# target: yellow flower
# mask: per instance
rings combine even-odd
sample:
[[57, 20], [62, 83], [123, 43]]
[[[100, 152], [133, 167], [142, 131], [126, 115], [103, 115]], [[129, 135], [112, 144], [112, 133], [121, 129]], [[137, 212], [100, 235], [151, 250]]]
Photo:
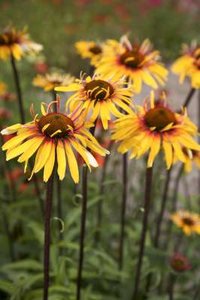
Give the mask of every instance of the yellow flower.
[[51, 109], [53, 102], [45, 109], [44, 104], [41, 105], [42, 117], [35, 116], [33, 121], [23, 125], [19, 124], [14, 125], [2, 130], [1, 134], [7, 134], [16, 133], [16, 136], [12, 138], [3, 145], [2, 149], [7, 150], [6, 159], [9, 160], [19, 156], [18, 162], [25, 163], [25, 172], [29, 159], [35, 154], [35, 161], [31, 176], [44, 168], [43, 179], [46, 183], [51, 176], [54, 166], [57, 166], [57, 172], [60, 180], [64, 179], [66, 171], [68, 165], [69, 170], [75, 183], [79, 182], [79, 173], [77, 161], [74, 150], [79, 153], [90, 170], [90, 166], [97, 167], [98, 165], [94, 157], [88, 150], [89, 149], [103, 156], [109, 152], [101, 147], [91, 133], [86, 129], [86, 125], [80, 113], [74, 112], [72, 114], [68, 115], [58, 112], [52, 112]]
[[200, 46], [195, 43], [192, 43], [191, 46], [184, 45], [183, 48], [183, 55], [175, 61], [173, 65], [172, 66], [172, 71], [176, 74], [180, 76], [180, 83], [184, 82], [185, 77], [189, 77], [191, 80], [191, 84], [193, 88], [200, 88]]
[[181, 228], [186, 235], [190, 235], [193, 233], [195, 233], [200, 234], [200, 217], [199, 215], [195, 213], [191, 213], [187, 211], [183, 211], [181, 210], [171, 215], [170, 217], [174, 224]]
[[197, 134], [197, 127], [190, 121], [185, 112], [182, 114], [176, 113], [171, 110], [164, 101], [154, 102], [154, 94], [152, 91], [150, 101], [146, 101], [143, 106], [138, 106], [135, 111], [133, 111], [127, 115], [115, 121], [112, 138], [116, 141], [120, 142], [119, 152], [124, 153], [130, 150], [131, 153], [130, 158], [134, 157], [139, 158], [147, 152], [149, 152], [147, 166], [152, 167], [154, 161], [161, 149], [164, 151], [167, 168], [168, 170], [171, 166], [175, 156], [182, 162], [186, 161], [182, 148], [183, 147], [194, 150], [200, 150], [200, 146], [193, 139], [193, 135]]
[[26, 31], [27, 30], [20, 30], [22, 31], [16, 30], [17, 29], [10, 27], [8, 27], [4, 29], [4, 30], [0, 35], [0, 59], [6, 60], [10, 58], [11, 54], [15, 59], [19, 60], [22, 58], [21, 57], [27, 53], [36, 53], [42, 50], [42, 46], [30, 40], [29, 36]]
[[44, 75], [40, 75], [38, 74], [33, 80], [33, 85], [37, 87], [40, 87], [44, 89], [44, 91], [53, 91], [55, 87], [60, 86], [64, 86], [68, 85], [74, 81], [74, 77], [69, 74], [64, 74], [56, 72], [52, 72]]
[[7, 91], [7, 86], [4, 82], [0, 82], [0, 95], [4, 95]]
[[191, 172], [192, 170], [192, 163], [194, 163], [199, 169], [200, 167], [200, 151], [191, 150], [187, 149], [183, 149], [183, 151], [185, 155], [185, 159], [186, 159], [184, 164], [184, 168], [185, 172]]
[[121, 77], [126, 76], [129, 80], [133, 82], [134, 88], [136, 93], [140, 92], [142, 87], [142, 83], [144, 83], [155, 89], [158, 88], [158, 84], [163, 85], [166, 79], [168, 72], [164, 66], [158, 61], [160, 57], [158, 51], [153, 51], [152, 46], [149, 40], [144, 40], [141, 44], [135, 43], [131, 44], [126, 36], [122, 38], [120, 43], [114, 40], [107, 41], [103, 51], [102, 58], [96, 65], [96, 71], [101, 74], [110, 76], [112, 75], [114, 79], [118, 79]]
[[117, 117], [123, 116], [118, 109], [122, 109], [126, 112], [131, 111], [129, 106], [131, 105], [131, 98], [133, 94], [133, 89], [129, 86], [125, 87], [125, 80], [118, 80], [108, 79], [105, 77], [95, 74], [92, 78], [89, 76], [85, 78], [84, 75], [79, 81], [77, 78], [76, 83], [73, 83], [67, 87], [58, 87], [54, 90], [59, 91], [67, 92], [65, 91], [76, 92], [67, 100], [67, 105], [72, 112], [78, 106], [85, 110], [86, 114], [92, 112], [90, 116], [90, 121], [93, 122], [99, 117], [105, 130], [108, 128], [108, 122], [111, 118], [111, 114]]
[[101, 57], [103, 49], [103, 45], [102, 43], [98, 43], [93, 41], [80, 41], [75, 43], [75, 47], [77, 51], [82, 58], [86, 58], [90, 59], [91, 65], [95, 65], [99, 60]]

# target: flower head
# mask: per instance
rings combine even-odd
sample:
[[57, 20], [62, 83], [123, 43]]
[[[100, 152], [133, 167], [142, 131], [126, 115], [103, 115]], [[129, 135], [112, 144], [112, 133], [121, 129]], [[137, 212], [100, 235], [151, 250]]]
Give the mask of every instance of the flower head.
[[159, 62], [159, 52], [152, 50], [152, 46], [149, 40], [144, 40], [142, 44], [136, 43], [131, 43], [126, 36], [122, 38], [120, 43], [116, 41], [112, 40], [108, 41], [105, 46], [103, 51], [102, 58], [96, 65], [98, 73], [105, 75], [113, 76], [114, 79], [118, 79], [122, 77], [126, 77], [133, 82], [134, 88], [136, 93], [140, 92], [142, 87], [142, 83], [146, 84], [153, 88], [158, 88], [158, 84], [164, 84], [168, 73], [164, 66]]
[[120, 145], [118, 149], [122, 154], [130, 150], [130, 158], [134, 157], [139, 158], [147, 152], [149, 152], [147, 166], [151, 167], [156, 157], [162, 148], [164, 151], [167, 168], [169, 169], [173, 162], [174, 156], [176, 156], [180, 161], [185, 162], [185, 156], [182, 150], [182, 147], [194, 150], [200, 150], [200, 146], [193, 139], [193, 135], [197, 134], [197, 128], [189, 119], [185, 113], [181, 114], [173, 112], [167, 104], [163, 102], [154, 102], [154, 93], [151, 93], [150, 101], [146, 101], [143, 106], [138, 106], [135, 111], [132, 112], [115, 121], [112, 138], [116, 141], [120, 142]]
[[93, 41], [80, 41], [75, 43], [75, 47], [77, 51], [80, 55], [82, 58], [86, 58], [90, 59], [91, 65], [95, 65], [100, 59], [102, 54], [103, 49], [103, 45], [102, 43], [98, 43]]
[[200, 151], [192, 150], [187, 149], [183, 148], [183, 151], [185, 155], [185, 159], [184, 168], [185, 172], [191, 172], [192, 170], [192, 166], [193, 162], [199, 169], [200, 167]]
[[98, 75], [95, 74], [92, 78], [89, 76], [85, 78], [84, 76], [79, 80], [75, 83], [73, 83], [67, 87], [59, 87], [54, 90], [59, 91], [74, 91], [75, 93], [68, 99], [67, 104], [72, 112], [76, 107], [81, 105], [81, 109], [86, 109], [86, 112], [91, 113], [90, 119], [93, 123], [97, 118], [100, 118], [102, 122], [104, 129], [108, 129], [108, 123], [111, 118], [111, 114], [117, 117], [123, 116], [122, 115], [119, 110], [122, 109], [127, 112], [131, 111], [129, 107], [131, 104], [131, 98], [133, 94], [133, 89], [131, 86], [125, 87], [125, 80], [118, 80], [108, 79], [107, 77]]
[[51, 107], [53, 103], [51, 103], [46, 110], [44, 104], [41, 105], [42, 116], [35, 115], [34, 120], [23, 125], [19, 124], [14, 125], [2, 130], [1, 134], [7, 134], [16, 133], [16, 135], [3, 145], [2, 149], [7, 150], [6, 159], [9, 160], [19, 156], [18, 162], [25, 163], [25, 172], [30, 158], [35, 155], [35, 161], [31, 176], [44, 168], [43, 179], [46, 183], [51, 175], [57, 159], [57, 172], [60, 180], [64, 179], [66, 171], [68, 165], [71, 176], [76, 184], [79, 180], [79, 172], [76, 157], [74, 153], [74, 150], [81, 155], [88, 167], [92, 166], [97, 167], [97, 163], [93, 156], [89, 151], [89, 149], [94, 151], [104, 156], [109, 152], [102, 148], [88, 130], [80, 113], [74, 112], [68, 115], [58, 112], [52, 112]]
[[18, 30], [13, 27], [8, 27], [4, 29], [4, 30], [0, 35], [0, 59], [6, 60], [10, 58], [11, 54], [15, 59], [19, 60], [22, 58], [21, 57], [28, 53], [36, 53], [42, 50], [42, 46], [41, 45], [34, 42], [30, 39], [28, 34], [26, 30]]
[[177, 272], [183, 272], [191, 269], [191, 266], [189, 261], [187, 257], [179, 253], [175, 253], [171, 256], [170, 261], [170, 265], [173, 270]]
[[43, 88], [45, 92], [52, 91], [53, 91], [55, 87], [60, 86], [64, 86], [68, 85], [74, 81], [74, 77], [69, 74], [64, 74], [57, 72], [52, 72], [43, 75], [39, 75], [39, 73], [33, 80], [33, 85], [37, 87]]
[[172, 221], [177, 227], [181, 228], [183, 232], [187, 235], [192, 235], [190, 234], [195, 233], [200, 234], [200, 217], [199, 215], [195, 213], [191, 213], [187, 211], [181, 210], [180, 210], [170, 216], [170, 217]]
[[176, 74], [180, 76], [180, 83], [184, 82], [185, 77], [189, 77], [191, 80], [191, 84], [193, 88], [200, 88], [200, 45], [197, 45], [194, 41], [190, 46], [184, 45], [183, 48], [183, 55], [176, 60], [172, 66], [172, 71]]

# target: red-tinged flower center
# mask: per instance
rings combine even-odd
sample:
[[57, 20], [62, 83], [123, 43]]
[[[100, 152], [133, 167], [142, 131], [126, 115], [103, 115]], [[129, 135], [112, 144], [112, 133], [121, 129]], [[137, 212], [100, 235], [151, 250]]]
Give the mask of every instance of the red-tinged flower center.
[[140, 68], [144, 59], [144, 55], [141, 53], [139, 51], [137, 47], [136, 47], [132, 49], [134, 50], [126, 50], [120, 57], [120, 63], [124, 65], [129, 68], [134, 69]]
[[90, 52], [96, 55], [103, 53], [102, 52], [102, 48], [100, 46], [96, 45], [89, 48], [89, 50]]
[[183, 217], [182, 220], [183, 223], [188, 226], [193, 226], [195, 224], [194, 220], [189, 217]]
[[20, 44], [21, 40], [21, 38], [20, 34], [11, 30], [10, 31], [6, 31], [6, 32], [0, 35], [0, 45], [7, 45], [9, 46], [13, 44]]
[[114, 92], [114, 90], [113, 86], [109, 83], [103, 80], [92, 80], [91, 82], [87, 83], [86, 83], [85, 87], [86, 95], [92, 100], [99, 101], [108, 99]]
[[159, 131], [163, 129], [168, 125], [172, 123], [176, 125], [176, 121], [175, 114], [167, 108], [163, 107], [155, 107], [151, 109], [145, 114], [145, 115], [144, 119], [146, 124], [149, 128], [155, 127], [155, 130]]
[[38, 122], [38, 125], [41, 132], [50, 137], [63, 138], [67, 136], [70, 130], [70, 127], [74, 128], [74, 125], [72, 120], [68, 117], [63, 114], [59, 113], [49, 113], [48, 115], [42, 116]]

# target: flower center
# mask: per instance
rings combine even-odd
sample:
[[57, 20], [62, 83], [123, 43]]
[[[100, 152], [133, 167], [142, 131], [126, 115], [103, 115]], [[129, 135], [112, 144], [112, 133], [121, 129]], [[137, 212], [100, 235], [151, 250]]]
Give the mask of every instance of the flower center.
[[102, 50], [100, 46], [96, 45], [94, 46], [89, 48], [89, 51], [96, 55], [102, 53]]
[[120, 63], [132, 69], [136, 69], [142, 66], [141, 65], [141, 64], [144, 60], [144, 55], [139, 52], [137, 47], [134, 48], [134, 49], [130, 51], [128, 50], [120, 56]]
[[185, 225], [192, 226], [194, 225], [194, 220], [190, 219], [192, 218], [187, 217], [183, 217], [182, 220]]
[[19, 44], [21, 40], [20, 37], [20, 35], [11, 31], [7, 31], [1, 35], [0, 38], [0, 45], [9, 45], [7, 46], [17, 43]]
[[145, 122], [146, 124], [149, 128], [154, 127], [158, 131], [162, 130], [164, 128], [171, 123], [176, 124], [176, 120], [175, 115], [173, 112], [168, 109], [164, 107], [156, 107], [151, 109], [146, 113], [145, 118]]
[[92, 100], [101, 101], [99, 100], [104, 100], [108, 98], [114, 93], [114, 89], [111, 84], [105, 81], [101, 80], [92, 80], [91, 82], [87, 83], [86, 82], [85, 89], [86, 93], [88, 97]]
[[72, 120], [63, 114], [59, 113], [49, 113], [48, 115], [42, 116], [38, 122], [38, 125], [41, 132], [42, 132], [49, 137], [52, 137], [63, 138], [67, 136], [70, 130], [69, 126], [70, 127], [74, 127]]

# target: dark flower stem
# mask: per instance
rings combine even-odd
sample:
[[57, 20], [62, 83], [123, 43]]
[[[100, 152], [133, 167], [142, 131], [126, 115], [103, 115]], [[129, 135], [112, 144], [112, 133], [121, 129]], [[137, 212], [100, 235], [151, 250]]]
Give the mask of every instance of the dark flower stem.
[[[16, 63], [15, 59], [13, 55], [11, 55], [11, 62], [13, 73], [15, 84], [17, 96], [21, 123], [24, 124], [25, 122], [25, 112], [23, 102], [21, 89], [19, 75], [17, 70]], [[43, 202], [41, 195], [41, 194], [38, 181], [36, 175], [33, 175], [33, 179], [35, 187], [35, 191], [39, 202], [39, 205], [41, 212], [43, 218], [44, 213]], [[32, 170], [33, 166], [32, 162], [31, 161], [30, 164]]]
[[49, 270], [50, 250], [50, 223], [52, 207], [53, 190], [54, 172], [53, 170], [52, 174], [47, 183], [46, 197], [45, 210], [45, 222], [44, 227], [45, 225], [44, 245], [44, 277], [43, 296], [43, 300], [48, 300], [49, 277]]
[[82, 274], [83, 269], [84, 253], [84, 247], [85, 233], [86, 225], [87, 205], [87, 167], [85, 166], [83, 166], [82, 175], [82, 207], [81, 220], [80, 235], [80, 239], [79, 258], [78, 272], [77, 279], [77, 285], [76, 300], [80, 300], [81, 298], [81, 294]]
[[128, 164], [128, 156], [126, 152], [124, 155], [123, 153], [122, 160], [123, 164], [122, 165], [122, 179], [123, 187], [122, 194], [121, 213], [120, 232], [119, 251], [119, 270], [122, 270], [123, 268], [124, 249], [125, 230], [125, 220], [126, 214], [127, 196], [127, 190], [128, 180], [127, 176]]
[[[180, 181], [184, 168], [184, 164], [181, 164], [180, 168], [179, 169], [176, 177], [174, 181], [174, 186], [172, 198], [172, 204], [170, 212], [171, 213], [175, 212], [177, 208], [177, 205], [178, 193]], [[166, 246], [168, 243], [171, 237], [172, 225], [171, 219], [170, 222], [169, 221], [166, 237], [167, 235], [166, 242]]]
[[[99, 187], [99, 196], [101, 197], [98, 203], [97, 208], [97, 229], [95, 237], [95, 241], [97, 245], [100, 242], [101, 238], [101, 228], [102, 220], [103, 208], [103, 204], [104, 198], [103, 200], [104, 195], [105, 187], [104, 183], [106, 175], [107, 168], [109, 157], [109, 155], [106, 155], [104, 162], [104, 164], [102, 170]], [[108, 150], [110, 151], [113, 144], [113, 142], [110, 142], [109, 148]]]
[[18, 103], [19, 110], [20, 114], [21, 122], [23, 125], [25, 122], [25, 114], [23, 102], [21, 90], [19, 77], [16, 65], [16, 63], [15, 59], [13, 55], [11, 55], [11, 62], [14, 78], [16, 88]]
[[183, 102], [183, 107], [188, 107], [189, 104], [192, 98], [192, 97], [194, 94], [196, 90], [195, 88], [191, 88], [186, 98], [184, 104]]
[[136, 268], [135, 276], [135, 280], [134, 289], [132, 300], [138, 300], [138, 293], [140, 284], [140, 280], [142, 265], [144, 253], [145, 246], [145, 242], [148, 225], [148, 219], [150, 204], [151, 199], [152, 181], [153, 170], [152, 167], [146, 169], [146, 181], [145, 186], [144, 205], [144, 212], [143, 219], [142, 230], [139, 248], [138, 260]]
[[154, 246], [157, 248], [159, 247], [160, 237], [161, 230], [162, 224], [162, 222], [166, 206], [167, 198], [168, 194], [169, 186], [171, 175], [171, 170], [173, 169], [169, 169], [168, 171], [167, 169], [166, 179], [165, 183], [164, 190], [162, 198], [161, 206], [157, 221], [156, 226], [156, 230], [154, 242]]
[[176, 278], [177, 278], [175, 274], [170, 274], [169, 281], [169, 288], [168, 293], [169, 291], [169, 300], [174, 300], [174, 285], [175, 287]]
[[[57, 215], [59, 220], [62, 220], [62, 191], [61, 186], [62, 186], [57, 173], [56, 174], [55, 173], [56, 177], [57, 194]], [[54, 102], [54, 104], [53, 108], [54, 112], [57, 112], [58, 110], [58, 103]], [[52, 100], [55, 101], [56, 101], [56, 93], [53, 89], [52, 91]], [[61, 230], [59, 232], [59, 239], [60, 241], [63, 240], [63, 234]], [[59, 254], [62, 255], [62, 249], [59, 248]]]

